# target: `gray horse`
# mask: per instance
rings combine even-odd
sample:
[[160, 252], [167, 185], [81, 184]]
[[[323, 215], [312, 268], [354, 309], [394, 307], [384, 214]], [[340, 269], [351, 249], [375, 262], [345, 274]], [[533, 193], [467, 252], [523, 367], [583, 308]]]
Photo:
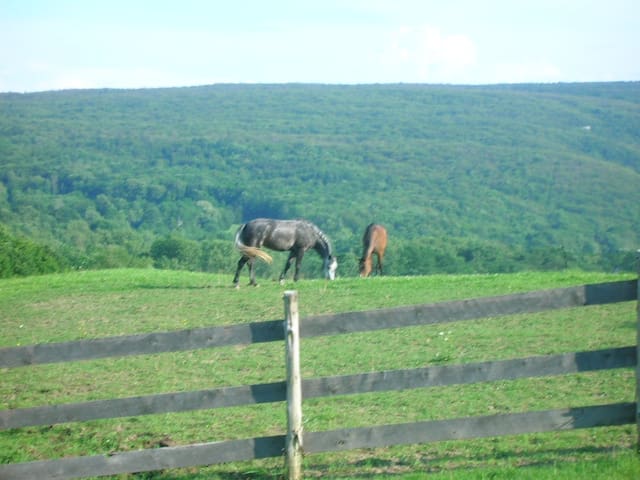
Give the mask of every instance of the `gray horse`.
[[238, 287], [240, 273], [245, 264], [249, 262], [250, 280], [250, 285], [256, 285], [254, 266], [255, 257], [271, 264], [272, 258], [267, 252], [262, 250], [263, 247], [277, 251], [286, 251], [290, 252], [283, 271], [280, 276], [280, 282], [282, 283], [295, 258], [295, 266], [294, 281], [298, 281], [300, 266], [306, 251], [312, 248], [323, 258], [323, 268], [326, 279], [334, 280], [337, 267], [337, 260], [332, 254], [331, 245], [326, 235], [314, 224], [305, 220], [280, 220], [260, 218], [249, 221], [242, 225], [235, 234], [235, 247], [241, 252], [242, 256], [238, 262], [233, 282]]

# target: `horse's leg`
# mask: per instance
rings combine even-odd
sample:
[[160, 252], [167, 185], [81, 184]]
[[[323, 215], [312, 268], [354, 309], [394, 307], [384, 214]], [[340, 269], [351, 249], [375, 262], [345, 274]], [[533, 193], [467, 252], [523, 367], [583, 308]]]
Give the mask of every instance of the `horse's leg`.
[[383, 256], [380, 252], [376, 252], [377, 258], [377, 266], [376, 270], [379, 276], [383, 274]]
[[377, 251], [374, 246], [372, 241], [372, 243], [367, 250], [367, 261], [368, 259], [367, 268], [367, 276], [371, 275], [372, 276], [377, 274], [377, 266], [374, 265], [374, 253], [377, 257]]
[[250, 281], [249, 284], [251, 286], [257, 286], [256, 280], [255, 277], [255, 270], [254, 266], [255, 262], [255, 257], [251, 257], [249, 260]]
[[294, 281], [297, 281], [299, 277], [300, 268], [301, 264], [304, 254], [304, 250], [301, 250], [296, 256], [296, 260], [294, 277]]
[[290, 268], [295, 256], [295, 254], [292, 250], [289, 254], [289, 255], [285, 264], [285, 266], [279, 278], [280, 283], [284, 283], [283, 282], [287, 273]]
[[249, 259], [250, 258], [246, 256], [242, 256], [238, 262], [236, 272], [234, 277], [233, 282], [237, 287], [239, 283], [240, 272], [246, 263]]

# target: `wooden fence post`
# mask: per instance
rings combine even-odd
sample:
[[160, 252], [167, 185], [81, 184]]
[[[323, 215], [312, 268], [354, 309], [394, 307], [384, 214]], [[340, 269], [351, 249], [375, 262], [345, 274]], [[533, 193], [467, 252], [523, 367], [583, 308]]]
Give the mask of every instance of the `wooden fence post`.
[[299, 329], [298, 296], [297, 291], [284, 291], [285, 315], [285, 331], [287, 378], [287, 424], [286, 447], [286, 464], [289, 480], [298, 480], [302, 478], [302, 445], [303, 441], [302, 406], [302, 395], [300, 365], [300, 340]]

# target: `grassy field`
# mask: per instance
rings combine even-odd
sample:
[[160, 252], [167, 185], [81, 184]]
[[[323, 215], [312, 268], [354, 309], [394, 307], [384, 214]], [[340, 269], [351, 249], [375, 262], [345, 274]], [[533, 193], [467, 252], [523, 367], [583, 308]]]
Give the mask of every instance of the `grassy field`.
[[[497, 275], [351, 278], [334, 281], [305, 280], [283, 286], [265, 279], [259, 287], [231, 288], [231, 276], [152, 270], [91, 271], [0, 281], [0, 347], [279, 319], [283, 317], [282, 293], [287, 289], [299, 290], [300, 316], [496, 295], [633, 278], [629, 276], [575, 271]], [[618, 304], [436, 325], [302, 340], [303, 376], [311, 377], [529, 356], [631, 345], [636, 344], [636, 314], [634, 301]], [[365, 450], [307, 456], [303, 462], [306, 477], [339, 478], [463, 479], [474, 478], [582, 478], [633, 479], [640, 477], [636, 426], [625, 426]], [[0, 409], [278, 381], [284, 378], [284, 346], [274, 343], [1, 370]], [[308, 400], [304, 405], [305, 430], [309, 431], [574, 406], [635, 401], [635, 377], [632, 368], [564, 376]], [[0, 463], [96, 454], [163, 446], [283, 434], [286, 424], [284, 403], [35, 427], [0, 432]], [[185, 479], [279, 478], [283, 472], [282, 458], [126, 476], [120, 478]]]

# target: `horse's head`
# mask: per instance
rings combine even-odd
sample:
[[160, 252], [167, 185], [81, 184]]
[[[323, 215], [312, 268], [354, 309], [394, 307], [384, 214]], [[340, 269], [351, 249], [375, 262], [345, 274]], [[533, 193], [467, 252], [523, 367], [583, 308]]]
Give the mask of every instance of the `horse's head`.
[[334, 280], [335, 278], [336, 272], [338, 265], [338, 264], [337, 260], [335, 256], [329, 256], [325, 261], [325, 277], [330, 280]]

